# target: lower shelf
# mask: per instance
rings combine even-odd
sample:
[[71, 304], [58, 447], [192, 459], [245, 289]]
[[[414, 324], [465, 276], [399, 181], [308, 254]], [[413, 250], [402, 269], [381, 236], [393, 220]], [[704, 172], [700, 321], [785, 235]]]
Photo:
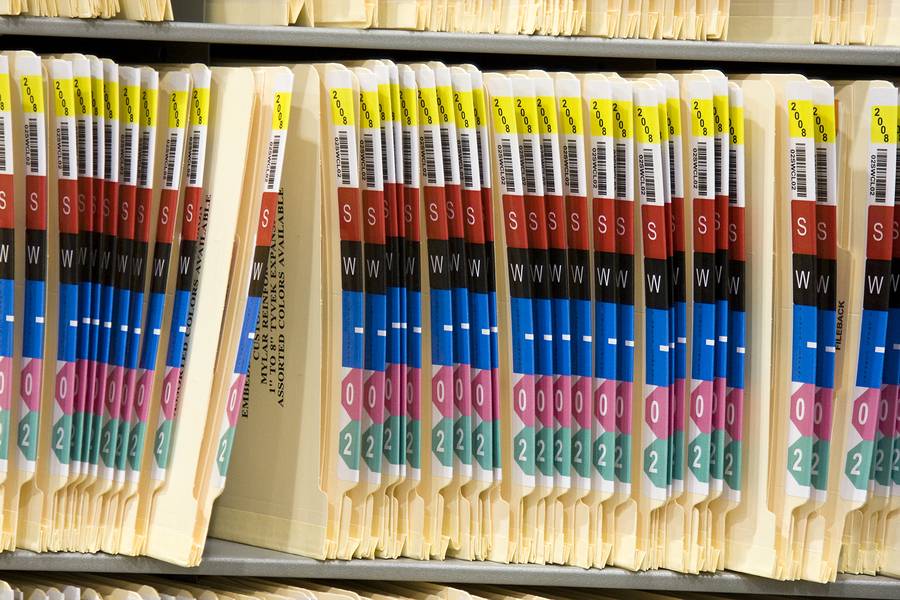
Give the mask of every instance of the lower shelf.
[[109, 573], [137, 573], [183, 575], [216, 575], [334, 579], [425, 581], [453, 584], [477, 584], [603, 588], [721, 593], [813, 596], [824, 598], [900, 598], [900, 580], [883, 577], [840, 575], [834, 584], [825, 585], [808, 582], [781, 582], [730, 572], [696, 575], [687, 575], [664, 571], [634, 573], [615, 568], [585, 570], [573, 567], [529, 565], [506, 565], [455, 560], [421, 562], [408, 559], [387, 560], [321, 561], [211, 538], [207, 543], [201, 567], [187, 569], [145, 557], [137, 558], [99, 554], [56, 553], [38, 554], [23, 550], [0, 554], [0, 580], [4, 571], [61, 571]]

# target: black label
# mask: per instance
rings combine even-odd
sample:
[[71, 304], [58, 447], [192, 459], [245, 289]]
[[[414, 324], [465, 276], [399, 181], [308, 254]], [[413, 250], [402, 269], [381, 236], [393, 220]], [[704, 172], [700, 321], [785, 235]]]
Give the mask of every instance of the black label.
[[552, 248], [548, 251], [550, 275], [551, 294], [554, 299], [560, 299], [567, 300], [569, 297], [567, 264], [567, 254], [565, 249]]
[[253, 261], [251, 267], [250, 280], [248, 297], [262, 297], [266, 280], [268, 260], [270, 246], [267, 245], [255, 246]]
[[144, 285], [146, 280], [147, 266], [147, 259], [149, 247], [149, 243], [145, 241], [133, 241], [132, 264], [132, 269], [130, 285], [131, 292], [138, 293], [143, 291]]
[[728, 288], [729, 294], [728, 298], [730, 311], [745, 312], [746, 308], [746, 304], [745, 300], [746, 296], [745, 284], [746, 262], [737, 260], [731, 260], [729, 266], [729, 271]]
[[577, 249], [568, 249], [568, 262], [569, 292], [570, 298], [580, 300], [587, 301], [591, 301], [590, 272], [590, 251]]
[[715, 270], [716, 284], [716, 301], [728, 301], [728, 294], [729, 276], [728, 270], [729, 264], [729, 251], [725, 249], [716, 249], [716, 266]]
[[529, 273], [531, 280], [533, 298], [547, 300], [551, 299], [550, 269], [549, 251], [545, 249], [529, 249]]
[[46, 230], [41, 230], [27, 229], [25, 234], [26, 240], [26, 251], [25, 274], [26, 280], [39, 281], [46, 281], [46, 274], [47, 270], [46, 256], [47, 234]]
[[616, 253], [606, 252], [594, 252], [594, 270], [595, 300], [598, 302], [613, 303], [617, 303], [615, 284], [617, 257]]
[[634, 265], [635, 258], [633, 254], [618, 254], [617, 259], [617, 269], [615, 286], [617, 302], [621, 305], [634, 306], [634, 276], [635, 270]]
[[64, 233], [60, 232], [59, 235], [60, 268], [59, 273], [59, 284], [77, 285], [79, 281], [78, 274], [77, 254], [78, 246], [78, 234], [74, 233]]
[[[816, 262], [816, 283], [817, 305], [820, 310], [835, 311], [837, 304], [836, 284], [837, 272], [837, 262], [833, 259], [826, 259], [818, 258]], [[892, 302], [893, 302], [895, 294], [892, 294]], [[900, 302], [900, 297], [895, 299]]]
[[668, 299], [669, 280], [668, 275], [669, 268], [667, 259], [649, 258], [644, 258], [644, 265], [645, 270], [644, 277], [645, 305], [647, 309], [668, 310], [669, 306]]
[[796, 253], [792, 255], [792, 273], [793, 303], [797, 305], [810, 306], [814, 307], [817, 305], [816, 292], [816, 257], [813, 255], [801, 254]]
[[428, 258], [429, 286], [433, 289], [440, 289], [447, 290], [451, 289], [450, 265], [449, 264], [449, 244], [448, 240], [433, 239], [427, 239]]
[[466, 289], [468, 286], [466, 272], [467, 274], [467, 264], [466, 245], [464, 239], [458, 238], [449, 238], [449, 253], [451, 279], [452, 287], [459, 289]]
[[0, 228], [0, 278], [10, 280], [14, 280], [15, 276], [15, 230], [8, 228]]
[[885, 311], [888, 309], [889, 299], [891, 263], [893, 261], [872, 259], [866, 259], [863, 304], [863, 310], [870, 310]]
[[366, 243], [364, 246], [365, 258], [365, 282], [364, 284], [366, 293], [384, 295], [386, 291], [385, 254], [385, 248], [383, 244]]
[[169, 262], [171, 253], [172, 243], [155, 242], [153, 262], [150, 265], [151, 269], [150, 273], [151, 281], [150, 289], [151, 293], [165, 294], [168, 276]]
[[191, 291], [194, 271], [194, 261], [196, 253], [197, 242], [193, 240], [182, 239], [179, 253], [178, 262], [175, 266], [177, 270], [176, 289], [179, 291]]
[[686, 256], [684, 251], [677, 251], [673, 253], [672, 264], [672, 283], [674, 291], [674, 298], [676, 302], [686, 303], [687, 295], [687, 285], [686, 280], [688, 275], [686, 271]]
[[405, 286], [409, 292], [421, 292], [422, 284], [422, 276], [420, 254], [421, 250], [420, 246], [420, 242], [405, 241], [405, 249], [403, 263], [403, 267], [405, 282]]
[[521, 248], [508, 247], [507, 252], [509, 289], [511, 297], [529, 299], [532, 297], [531, 286], [531, 277], [529, 271], [529, 249]]
[[694, 258], [693, 281], [693, 299], [694, 303], [714, 304], [716, 299], [715, 290], [715, 254], [711, 253], [694, 252]]
[[342, 291], [355, 292], [363, 292], [363, 269], [362, 242], [356, 241], [346, 241], [342, 240], [340, 243], [341, 247], [340, 265], [342, 278]]
[[484, 294], [488, 294], [487, 258], [486, 260], [485, 247], [483, 244], [469, 243], [466, 246], [467, 274], [469, 290], [476, 293]]

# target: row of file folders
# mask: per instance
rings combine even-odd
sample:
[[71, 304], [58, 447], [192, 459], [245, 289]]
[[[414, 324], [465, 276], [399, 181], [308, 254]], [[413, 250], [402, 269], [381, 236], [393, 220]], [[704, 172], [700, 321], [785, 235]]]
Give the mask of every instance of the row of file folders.
[[321, 558], [405, 556], [696, 572], [729, 569], [780, 579], [833, 580], [839, 571], [900, 574], [900, 446], [897, 426], [900, 343], [899, 240], [893, 206], [897, 152], [897, 89], [885, 81], [821, 82], [794, 75], [726, 76], [710, 70], [664, 74], [481, 73], [474, 67], [368, 61], [360, 64], [297, 65], [273, 244], [246, 386], [236, 401], [239, 425], [226, 488], [211, 516], [210, 536]]

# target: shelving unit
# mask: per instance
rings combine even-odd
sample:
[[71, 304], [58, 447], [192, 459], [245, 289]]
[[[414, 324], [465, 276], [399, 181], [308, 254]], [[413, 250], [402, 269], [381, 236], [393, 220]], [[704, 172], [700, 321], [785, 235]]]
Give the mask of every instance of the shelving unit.
[[[838, 66], [867, 67], [892, 78], [900, 64], [900, 47], [863, 47], [671, 41], [441, 33], [317, 28], [240, 26], [201, 23], [204, 0], [174, 0], [176, 15], [195, 20], [161, 23], [16, 17], [0, 17], [0, 49], [18, 48], [25, 39], [38, 51], [58, 38], [77, 38], [122, 47], [121, 41], [145, 41], [176, 49], [180, 45], [208, 55], [212, 46], [284, 47], [430, 55], [434, 53], [504, 55], [514, 64], [517, 56], [576, 57], [587, 59], [612, 59], [787, 64], [823, 68]], [[450, 584], [481, 584], [679, 591], [758, 595], [792, 595], [826, 598], [900, 598], [900, 580], [881, 577], [840, 575], [834, 584], [825, 585], [806, 582], [781, 582], [729, 572], [699, 575], [687, 575], [664, 571], [633, 573], [616, 568], [582, 570], [574, 567], [477, 563], [454, 560], [422, 562], [408, 559], [390, 560], [320, 561], [210, 538], [200, 567], [187, 569], [148, 558], [79, 554], [37, 554], [23, 550], [0, 554], [0, 579], [3, 571], [59, 571], [190, 576], [211, 575], [440, 582]], [[185, 60], [176, 51], [168, 60]], [[282, 60], [276, 51], [269, 60]]]

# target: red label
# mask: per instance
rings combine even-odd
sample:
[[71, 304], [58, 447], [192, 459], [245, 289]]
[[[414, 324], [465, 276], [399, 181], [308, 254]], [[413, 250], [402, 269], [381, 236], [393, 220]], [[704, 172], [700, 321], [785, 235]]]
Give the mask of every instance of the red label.
[[78, 196], [79, 228], [80, 231], [93, 231], [94, 226], [93, 221], [95, 211], [93, 193], [93, 180], [88, 177], [79, 177], [78, 182]]
[[816, 206], [814, 202], [806, 201], [794, 200], [791, 203], [792, 233], [792, 253], [797, 254], [816, 255], [817, 251], [816, 246], [815, 228], [816, 218]]
[[47, 230], [47, 182], [46, 177], [32, 176], [26, 176], [26, 181], [25, 185], [27, 202], [26, 203], [26, 228], [34, 230]]
[[606, 198], [596, 198], [593, 200], [594, 246], [594, 251], [603, 252], [615, 253], [616, 249], [616, 242], [614, 230], [615, 224], [615, 200]]
[[277, 206], [278, 193], [274, 191], [270, 191], [262, 194], [257, 233], [256, 246], [270, 246]]
[[[739, 261], [746, 261], [745, 224], [745, 211], [744, 207], [733, 206], [729, 208], [729, 240], [730, 244], [729, 249], [731, 259]], [[832, 256], [823, 258], [834, 258], [833, 253]]]
[[548, 249], [547, 218], [546, 208], [543, 196], [534, 196], [526, 195], [524, 198], [524, 204], [527, 214], [528, 244], [531, 249]]
[[446, 209], [446, 199], [443, 187], [425, 186], [424, 191], [426, 234], [429, 239], [444, 240], [448, 240], [448, 229]]
[[666, 235], [666, 251], [668, 257], [672, 257], [674, 253], [674, 242], [673, 242], [676, 232], [676, 225], [672, 209], [672, 204], [667, 202], [664, 206], [664, 222], [667, 226]]
[[619, 199], [616, 203], [616, 233], [617, 253], [634, 255], [634, 202]]
[[674, 224], [673, 229], [673, 252], [685, 252], [685, 229], [684, 206], [684, 198], [672, 198], [672, 219]]
[[893, 216], [894, 210], [892, 206], [868, 206], [866, 258], [884, 260], [890, 260], [892, 256], [892, 238]]
[[693, 252], [714, 253], [716, 248], [715, 239], [715, 200], [711, 199], [693, 199], [694, 206]]
[[362, 197], [364, 213], [363, 226], [364, 239], [366, 243], [377, 244], [385, 244], [384, 196], [382, 192], [369, 190], [362, 190]]
[[149, 241], [150, 222], [152, 199], [152, 189], [138, 187], [135, 200], [135, 232], [134, 236], [137, 241], [145, 242]]
[[665, 229], [665, 207], [657, 205], [643, 205], [641, 208], [642, 215], [643, 241], [643, 253], [646, 258], [659, 259], [665, 260], [667, 256]]
[[402, 221], [398, 215], [397, 188], [396, 184], [392, 184], [384, 183], [384, 216], [386, 237], [402, 237]]
[[506, 237], [506, 247], [528, 249], [528, 237], [526, 232], [525, 211], [524, 200], [522, 196], [518, 196], [503, 194], [502, 197], [504, 214], [505, 218], [504, 221]]
[[108, 235], [118, 235], [118, 182], [104, 182], [102, 208], [103, 232]]
[[482, 188], [481, 192], [483, 209], [485, 238], [488, 243], [494, 241], [494, 225], [492, 199], [492, 191], [489, 185]]
[[161, 192], [157, 218], [156, 241], [160, 243], [171, 243], [174, 235], [175, 219], [178, 201], [178, 191], [165, 189]]
[[420, 242], [420, 217], [419, 188], [404, 187], [404, 208], [403, 219], [405, 223], [405, 239], [411, 242]]
[[720, 250], [727, 250], [729, 246], [729, 197], [720, 195], [715, 198], [716, 208], [716, 220], [715, 224], [716, 230], [716, 247]]
[[817, 223], [816, 227], [817, 247], [817, 257], [825, 259], [836, 259], [837, 239], [837, 230], [836, 217], [837, 207], [830, 205], [821, 205], [817, 204], [816, 209]]
[[79, 217], [77, 205], [77, 197], [78, 189], [77, 180], [65, 179], [58, 179], [58, 208], [59, 232], [68, 234], [72, 233], [77, 234], [79, 230]]
[[485, 224], [481, 201], [481, 195], [478, 191], [468, 190], [463, 190], [462, 195], [465, 205], [464, 224], [465, 222], [465, 236], [466, 242], [474, 244], [484, 244], [485, 240]]
[[567, 243], [569, 248], [580, 250], [590, 250], [589, 219], [587, 204], [587, 198], [576, 196], [566, 196], [567, 223]]
[[185, 201], [182, 212], [182, 223], [181, 238], [187, 240], [196, 241], [198, 236], [199, 224], [199, 214], [202, 189], [198, 187], [193, 187], [187, 186], [184, 193]]
[[449, 237], [460, 239], [465, 238], [464, 229], [461, 189], [459, 185], [445, 185], [445, 192]]
[[125, 239], [134, 239], [135, 235], [135, 224], [136, 216], [135, 209], [136, 187], [132, 186], [122, 186], [119, 195], [119, 206], [118, 215], [119, 219], [118, 230], [118, 237]]
[[545, 197], [547, 212], [548, 239], [550, 248], [561, 249], [565, 250], [567, 237], [566, 214], [563, 197], [554, 195]]
[[0, 228], [12, 229], [15, 228], [14, 187], [14, 179], [12, 174], [0, 174]]
[[97, 179], [92, 179], [91, 198], [90, 204], [92, 212], [92, 218], [93, 224], [92, 231], [102, 233], [104, 229], [103, 224], [102, 197], [103, 199], [104, 181], [101, 177]]

